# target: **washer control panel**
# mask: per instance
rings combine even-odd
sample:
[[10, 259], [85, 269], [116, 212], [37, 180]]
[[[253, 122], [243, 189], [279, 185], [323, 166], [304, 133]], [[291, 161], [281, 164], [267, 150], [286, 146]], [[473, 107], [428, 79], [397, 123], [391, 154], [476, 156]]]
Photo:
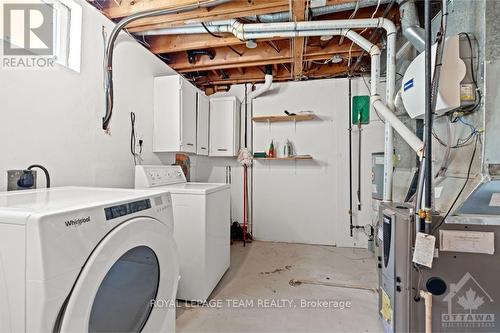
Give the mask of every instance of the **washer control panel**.
[[182, 183], [186, 183], [186, 178], [183, 172], [181, 167], [177, 165], [173, 166], [161, 166], [141, 165], [137, 165], [135, 172], [135, 188], [147, 188], [166, 185]]

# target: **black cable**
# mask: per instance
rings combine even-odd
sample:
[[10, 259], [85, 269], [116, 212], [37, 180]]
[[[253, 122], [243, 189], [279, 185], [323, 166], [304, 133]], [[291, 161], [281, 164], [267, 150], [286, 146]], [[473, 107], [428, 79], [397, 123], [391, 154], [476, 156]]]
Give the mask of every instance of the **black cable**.
[[131, 127], [130, 146], [130, 151], [134, 159], [134, 164], [138, 164], [137, 163], [136, 159], [137, 155], [135, 151], [136, 142], [135, 125], [135, 114], [134, 112], [130, 112]]
[[[470, 109], [467, 109], [463, 110], [464, 112], [471, 113], [477, 110], [477, 109], [480, 105], [482, 100], [482, 95], [477, 82], [476, 74], [474, 68], [474, 59], [472, 55], [473, 53], [473, 48], [471, 39], [469, 33], [465, 32], [463, 32], [458, 35], [464, 36], [467, 38], [470, 49], [471, 54], [470, 65], [471, 76], [474, 84], [475, 85], [475, 89], [477, 96], [477, 101], [475, 105]], [[479, 60], [479, 48], [477, 48], [477, 57]]]
[[[205, 23], [204, 22], [200, 22], [203, 27], [207, 32], [208, 33], [212, 36], [216, 38], [224, 38], [224, 36], [219, 35], [215, 34], [209, 30]], [[240, 56], [244, 55], [233, 47], [229, 45], [227, 47], [233, 51], [235, 53]]]
[[46, 188], [50, 188], [51, 186], [51, 182], [50, 175], [47, 169], [43, 166], [38, 164], [33, 164], [35, 165], [31, 165], [26, 169], [28, 170], [32, 170], [33, 168], [37, 168], [41, 169], [44, 173], [46, 178]]
[[224, 38], [223, 36], [217, 35], [210, 31], [207, 26], [206, 26], [204, 22], [201, 22], [201, 24], [203, 27], [207, 32], [208, 33], [212, 36], [218, 38]]
[[471, 159], [469, 163], [466, 179], [461, 189], [450, 207], [446, 213], [437, 226], [436, 225], [432, 231], [432, 233], [434, 233], [439, 229], [451, 212], [454, 206], [460, 197], [464, 190], [470, 178], [470, 175], [473, 163], [477, 148], [477, 143], [479, 139], [479, 134], [476, 134], [476, 137], [474, 147], [472, 154]]

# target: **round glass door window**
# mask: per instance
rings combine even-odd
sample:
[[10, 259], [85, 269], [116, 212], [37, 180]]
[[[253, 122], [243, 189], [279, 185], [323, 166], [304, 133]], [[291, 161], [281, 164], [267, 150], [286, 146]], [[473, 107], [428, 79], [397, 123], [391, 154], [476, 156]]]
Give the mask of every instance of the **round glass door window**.
[[159, 265], [158, 260], [153, 250], [146, 246], [140, 246], [131, 249], [119, 258], [111, 268], [103, 280], [97, 292], [91, 311], [89, 323], [89, 332], [140, 332], [146, 323], [152, 310], [152, 301], [156, 298], [159, 282]]

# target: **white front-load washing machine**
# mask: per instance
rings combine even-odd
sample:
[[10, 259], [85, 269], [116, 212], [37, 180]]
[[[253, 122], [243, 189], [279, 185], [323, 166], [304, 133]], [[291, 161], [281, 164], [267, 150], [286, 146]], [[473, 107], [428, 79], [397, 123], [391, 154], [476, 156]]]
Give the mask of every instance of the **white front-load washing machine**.
[[[175, 332], [175, 299], [179, 275], [178, 253], [173, 237], [173, 222], [171, 198], [168, 192], [157, 190], [138, 190], [68, 187], [0, 193], [0, 332]], [[157, 306], [160, 299], [163, 306]]]
[[148, 188], [152, 187], [169, 191], [172, 197], [174, 220], [174, 238], [179, 249], [180, 267], [180, 278], [177, 298], [182, 300], [193, 301], [202, 303], [206, 301], [230, 265], [230, 185], [221, 183], [209, 183], [187, 182], [180, 166], [158, 166], [136, 165], [135, 188]]

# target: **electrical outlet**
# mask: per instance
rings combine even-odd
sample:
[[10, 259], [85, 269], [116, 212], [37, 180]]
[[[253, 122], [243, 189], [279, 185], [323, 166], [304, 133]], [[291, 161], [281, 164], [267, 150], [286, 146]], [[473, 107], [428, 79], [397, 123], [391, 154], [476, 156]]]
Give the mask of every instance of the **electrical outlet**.
[[141, 148], [144, 148], [144, 140], [142, 135], [138, 135], [137, 137], [136, 146], [137, 153], [139, 153], [141, 150]]
[[35, 170], [30, 170], [33, 174], [34, 178], [34, 184], [32, 187], [28, 188], [18, 187], [17, 183], [19, 179], [23, 174], [25, 170], [8, 170], [7, 173], [7, 191], [21, 190], [30, 189], [36, 189], [36, 183], [37, 179]]

